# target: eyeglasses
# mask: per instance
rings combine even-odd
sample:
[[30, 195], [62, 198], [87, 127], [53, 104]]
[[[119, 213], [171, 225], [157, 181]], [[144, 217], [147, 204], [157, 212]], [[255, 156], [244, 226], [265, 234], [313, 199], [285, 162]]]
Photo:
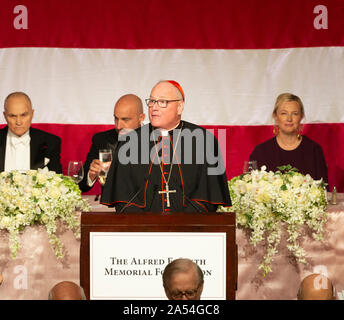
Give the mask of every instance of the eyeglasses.
[[145, 99], [146, 103], [148, 107], [153, 107], [155, 103], [161, 108], [166, 108], [168, 104], [168, 103], [172, 102], [181, 101], [181, 99], [169, 100], [162, 99], [158, 100], [150, 99]]
[[175, 292], [171, 292], [171, 296], [173, 300], [181, 300], [183, 297], [184, 295], [187, 299], [191, 300], [195, 298], [197, 294], [199, 288], [193, 290], [179, 291]]

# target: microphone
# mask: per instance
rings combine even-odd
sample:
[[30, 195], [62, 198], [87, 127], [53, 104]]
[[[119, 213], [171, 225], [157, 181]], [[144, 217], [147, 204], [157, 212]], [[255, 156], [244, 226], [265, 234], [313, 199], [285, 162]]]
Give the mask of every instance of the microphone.
[[132, 204], [133, 201], [143, 189], [144, 188], [146, 183], [149, 178], [149, 175], [148, 175], [144, 178], [144, 182], [142, 186], [141, 187], [128, 202], [119, 212], [120, 213], [121, 213], [131, 204]]
[[155, 197], [157, 193], [158, 187], [160, 187], [156, 184], [154, 184], [153, 187], [153, 197], [151, 201], [150, 208], [149, 206], [149, 211], [150, 211], [154, 201]]

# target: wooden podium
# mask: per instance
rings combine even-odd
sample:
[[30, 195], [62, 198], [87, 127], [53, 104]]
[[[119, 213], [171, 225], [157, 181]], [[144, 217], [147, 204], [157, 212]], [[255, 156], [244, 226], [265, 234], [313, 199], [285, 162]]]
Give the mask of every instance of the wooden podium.
[[132, 213], [120, 214], [108, 212], [90, 212], [81, 214], [81, 236], [80, 259], [80, 283], [84, 290], [88, 300], [90, 297], [90, 232], [196, 232], [217, 233], [221, 232], [226, 234], [226, 287], [226, 299], [231, 300], [235, 299], [235, 292], [237, 288], [238, 266], [235, 226], [235, 213], [209, 213], [205, 214], [195, 213], [171, 213], [167, 214], [155, 213]]

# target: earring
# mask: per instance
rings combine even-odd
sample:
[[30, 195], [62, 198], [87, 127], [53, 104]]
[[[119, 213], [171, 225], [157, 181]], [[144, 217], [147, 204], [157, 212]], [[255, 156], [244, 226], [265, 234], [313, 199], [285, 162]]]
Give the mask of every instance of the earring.
[[279, 128], [276, 126], [274, 126], [273, 129], [273, 135], [277, 136], [279, 132]]
[[301, 135], [303, 130], [303, 126], [301, 125], [298, 132], [297, 137], [298, 141], [299, 140], [301, 139]]

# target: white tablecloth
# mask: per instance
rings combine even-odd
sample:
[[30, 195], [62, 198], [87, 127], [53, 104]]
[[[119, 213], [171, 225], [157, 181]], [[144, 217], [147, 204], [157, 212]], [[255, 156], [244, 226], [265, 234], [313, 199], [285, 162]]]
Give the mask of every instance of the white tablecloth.
[[344, 285], [344, 194], [337, 194], [337, 205], [333, 205], [329, 204], [328, 211], [329, 219], [325, 226], [325, 238], [323, 243], [314, 240], [309, 232], [304, 232], [300, 242], [305, 250], [307, 259], [309, 263], [307, 265], [295, 263], [295, 258], [290, 256], [288, 249], [285, 247], [286, 239], [282, 237], [279, 251], [271, 265], [273, 272], [264, 277], [261, 270], [258, 271], [258, 267], [262, 260], [264, 251], [262, 247], [255, 248], [249, 244], [249, 235], [243, 229], [237, 229], [238, 261], [238, 290], [236, 295], [236, 299], [278, 299], [289, 300], [296, 299], [297, 292], [301, 281], [306, 276], [317, 271], [322, 270], [327, 273], [329, 277], [338, 291], [343, 291]]
[[[0, 286], [0, 299], [47, 299], [49, 291], [56, 283], [65, 280], [73, 281], [79, 284], [79, 273], [80, 240], [77, 240], [72, 232], [62, 225], [58, 232], [58, 235], [65, 247], [65, 256], [61, 261], [57, 259], [48, 239], [47, 233], [42, 225], [28, 227], [20, 234], [20, 248], [18, 252], [16, 261], [12, 259], [8, 243], [8, 232], [0, 229], [0, 272], [3, 276], [3, 282]], [[94, 201], [95, 195], [82, 196], [87, 199], [92, 207], [92, 211], [115, 211]]]
[[[273, 272], [265, 278], [258, 269], [259, 262], [261, 261], [263, 252], [262, 248], [253, 248], [248, 242], [248, 235], [241, 229], [237, 230], [237, 240], [239, 260], [238, 272], [238, 289], [236, 295], [236, 299], [295, 299], [300, 281], [307, 275], [313, 272], [314, 268], [326, 268], [329, 276], [338, 290], [344, 290], [344, 194], [338, 194], [338, 205], [328, 207], [329, 219], [326, 225], [327, 231], [324, 244], [314, 241], [310, 236], [305, 234], [302, 240], [303, 247], [306, 249], [309, 265], [296, 264], [285, 249], [281, 249], [272, 265]], [[66, 249], [65, 256], [62, 260], [57, 260], [48, 240], [47, 234], [42, 226], [37, 225], [25, 228], [20, 237], [21, 246], [16, 260], [12, 260], [8, 244], [8, 232], [0, 230], [0, 272], [3, 276], [3, 282], [0, 286], [0, 299], [47, 299], [49, 291], [57, 282], [64, 280], [74, 281], [79, 284], [79, 259], [80, 241], [76, 240], [72, 232], [62, 227], [59, 231], [59, 235]], [[94, 196], [85, 196], [92, 206], [92, 211], [102, 211], [113, 210], [94, 202]]]

